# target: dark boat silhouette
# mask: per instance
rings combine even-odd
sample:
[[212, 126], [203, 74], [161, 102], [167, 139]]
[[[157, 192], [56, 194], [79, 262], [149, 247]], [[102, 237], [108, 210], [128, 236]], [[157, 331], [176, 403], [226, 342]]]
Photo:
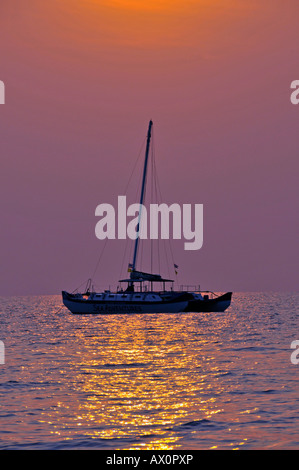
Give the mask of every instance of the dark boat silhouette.
[[[62, 291], [63, 304], [74, 314], [133, 314], [156, 313], [202, 312], [223, 312], [230, 306], [232, 293], [228, 292], [222, 295], [217, 295], [212, 292], [196, 290], [181, 290], [177, 291], [173, 290], [173, 280], [164, 278], [159, 274], [148, 273], [136, 270], [139, 242], [140, 239], [137, 235], [135, 242], [133, 260], [129, 270], [130, 274], [129, 278], [120, 280], [119, 283], [126, 284], [126, 288], [114, 292], [107, 290], [100, 292], [94, 292], [91, 288], [91, 279], [89, 282], [84, 293], [70, 293]], [[142, 207], [144, 199], [146, 179], [152, 127], [152, 121], [150, 121], [148, 130], [140, 200], [140, 208]], [[155, 290], [154, 286], [158, 283], [164, 287], [161, 291]], [[141, 209], [139, 215], [139, 223], [137, 227], [137, 233], [139, 232]], [[172, 288], [167, 288], [170, 282]], [[136, 291], [136, 285], [140, 287]]]

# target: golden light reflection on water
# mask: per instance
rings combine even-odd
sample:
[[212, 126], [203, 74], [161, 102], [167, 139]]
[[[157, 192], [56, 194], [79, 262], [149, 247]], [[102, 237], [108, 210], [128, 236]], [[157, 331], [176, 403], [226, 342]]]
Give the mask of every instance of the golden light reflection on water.
[[251, 294], [234, 296], [234, 303], [228, 314], [138, 315], [126, 315], [94, 318], [73, 316], [66, 312], [56, 315], [57, 305], [50, 314], [49, 299], [30, 300], [30, 310], [26, 307], [25, 314], [20, 315], [23, 307], [10, 301], [9, 315], [4, 315], [7, 331], [7, 366], [2, 371], [0, 392], [1, 404], [8, 414], [1, 416], [1, 447], [17, 444], [47, 448], [172, 449], [209, 449], [273, 448], [287, 444], [291, 449], [298, 440], [298, 421], [294, 418], [297, 414], [298, 382], [284, 346], [285, 342], [293, 332], [297, 317], [290, 315], [291, 308], [287, 306], [283, 324], [282, 315], [273, 314], [273, 305], [281, 306], [285, 299], [278, 295], [261, 297], [259, 310], [254, 307]]
[[[218, 370], [213, 363], [214, 355], [205, 351], [207, 340], [198, 322], [190, 321], [190, 316], [172, 317], [170, 329], [167, 315], [162, 318], [156, 316], [136, 316], [134, 317], [116, 317], [104, 318], [102, 326], [97, 320], [97, 335], [86, 335], [85, 327], [89, 320], [81, 319], [82, 327], [76, 335], [77, 358], [68, 365], [69, 370], [61, 369], [60, 373], [64, 376], [69, 373], [72, 390], [68, 407], [60, 403], [48, 415], [48, 422], [53, 428], [53, 433], [65, 438], [81, 434], [84, 428], [84, 435], [96, 439], [127, 439], [138, 436], [136, 444], [121, 448], [138, 449], [174, 449], [180, 447], [180, 434], [178, 427], [193, 420], [208, 420], [224, 410], [218, 405], [217, 395], [221, 394], [223, 385], [217, 380]], [[222, 326], [228, 321], [223, 315]], [[214, 394], [208, 393], [213, 388]]]

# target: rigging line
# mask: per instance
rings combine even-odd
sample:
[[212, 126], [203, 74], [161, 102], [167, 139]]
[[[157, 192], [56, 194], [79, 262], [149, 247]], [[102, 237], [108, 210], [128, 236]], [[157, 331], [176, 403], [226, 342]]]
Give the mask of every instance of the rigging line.
[[144, 147], [146, 139], [146, 137], [145, 137], [139, 151], [138, 156], [136, 160], [133, 168], [131, 172], [131, 174], [128, 181], [123, 194], [126, 195], [129, 185], [131, 181], [132, 177], [142, 153], [142, 151]]
[[[128, 238], [126, 238], [126, 244], [122, 259], [121, 271], [120, 272], [120, 278], [122, 275], [124, 266], [124, 262], [126, 257], [126, 253], [128, 252], [128, 256], [127, 259], [131, 259], [132, 258], [133, 248], [133, 244], [130, 243], [131, 240]], [[139, 176], [139, 181], [137, 185], [135, 197], [135, 200], [137, 200], [138, 195], [140, 192], [141, 185], [142, 175]], [[141, 155], [141, 150], [140, 153]], [[127, 187], [128, 189], [128, 184]], [[128, 249], [129, 246], [129, 251]]]
[[[169, 246], [172, 260], [174, 272], [176, 272], [174, 266], [174, 260], [172, 246], [170, 238], [169, 239]], [[160, 195], [161, 201], [162, 199], [162, 194], [160, 185], [157, 171], [156, 170], [156, 175], [158, 188]], [[168, 271], [169, 273], [169, 270]]]
[[143, 271], [144, 267], [143, 269], [143, 259], [144, 247], [144, 243], [141, 243], [141, 253], [139, 267], [140, 265], [140, 271]]
[[[156, 181], [155, 174], [155, 168], [154, 164], [155, 160], [155, 131], [153, 126], [152, 132], [152, 136], [151, 155], [150, 154], [151, 160], [151, 203], [157, 203]], [[155, 249], [156, 243], [152, 237], [150, 235], [150, 250], [151, 270], [152, 274], [154, 269], [155, 263]], [[160, 262], [159, 264], [159, 268], [158, 273], [160, 273]], [[159, 237], [157, 243], [158, 245], [159, 243]]]
[[[154, 174], [154, 136], [152, 131], [152, 138], [151, 157], [151, 200], [153, 203], [153, 194]], [[150, 272], [153, 273], [153, 240], [150, 236]]]
[[101, 260], [103, 256], [104, 252], [105, 249], [109, 238], [110, 232], [111, 234], [112, 229], [115, 229], [114, 225], [112, 224], [109, 231], [107, 235], [102, 249], [97, 262], [93, 273], [90, 278], [92, 281], [96, 273], [99, 266]]
[[[143, 240], [143, 244], [141, 241], [141, 265], [140, 263], [141, 269], [140, 268], [141, 272], [143, 270], [144, 254], [144, 246], [145, 244]], [[147, 194], [148, 182], [146, 178], [144, 189], [144, 203], [145, 209], [146, 207]], [[151, 147], [152, 145], [153, 127], [152, 126], [151, 133]], [[144, 224], [144, 221], [142, 222], [142, 216], [140, 220], [140, 224], [139, 231], [141, 227], [141, 225], [143, 222]], [[143, 210], [143, 219], [145, 216], [145, 214]], [[147, 216], [147, 212], [146, 213], [146, 218]], [[151, 158], [151, 156], [148, 157]], [[144, 210], [148, 211], [147, 210], [147, 209]], [[147, 220], [146, 223], [147, 225]], [[146, 261], [145, 264], [146, 266]]]
[[[142, 211], [142, 205], [141, 207], [139, 203], [139, 208], [138, 221], [137, 225], [138, 231], [136, 234], [136, 238], [140, 237], [140, 230], [142, 226], [142, 217], [144, 217], [144, 211]], [[145, 205], [146, 198], [147, 194], [147, 177], [144, 182], [143, 195], [143, 205]], [[143, 177], [143, 173], [142, 175], [141, 173], [139, 182], [139, 186], [137, 189], [136, 196], [136, 200], [137, 198], [137, 194], [142, 191]], [[135, 255], [135, 250], [134, 252], [134, 257]], [[137, 261], [137, 257], [136, 255], [136, 259]], [[143, 250], [143, 245], [142, 248]], [[140, 266], [140, 261], [139, 264]]]
[[[137, 186], [135, 198], [136, 202], [138, 198], [139, 193], [140, 195], [142, 185], [142, 181], [143, 177], [141, 172], [139, 178], [139, 183]], [[138, 225], [137, 224], [136, 228], [138, 227], [138, 231], [136, 234], [136, 239], [138, 235], [139, 236], [142, 219], [140, 216], [140, 205], [137, 203], [139, 207], [138, 220]], [[145, 181], [144, 192], [144, 201], [146, 197], [146, 195], [147, 181]], [[131, 247], [131, 251], [130, 255], [132, 256], [134, 252], [134, 247], [132, 243]], [[143, 215], [144, 217], [144, 213], [143, 211]], [[140, 266], [140, 261], [139, 264]]]
[[[164, 250], [164, 252], [166, 263], [167, 271], [169, 279], [170, 277], [169, 264], [167, 251], [166, 240], [163, 239], [162, 246]], [[157, 184], [158, 191], [157, 192], [157, 198], [158, 200], [160, 195], [160, 200], [162, 204], [163, 199], [162, 198], [162, 194], [159, 183], [158, 174], [156, 167], [156, 164], [155, 167], [155, 181]], [[163, 219], [163, 217], [161, 217], [161, 224], [164, 222], [165, 225], [165, 221]], [[158, 238], [158, 247], [159, 245], [159, 236]]]
[[89, 280], [88, 278], [86, 282], [86, 280], [81, 283], [80, 286], [79, 286], [71, 292], [72, 294], [82, 287], [85, 283], [89, 281]]
[[[125, 258], [126, 256], [127, 250], [129, 251], [128, 255], [127, 259], [131, 259], [133, 250], [133, 248], [132, 244], [128, 243], [131, 241], [127, 236], [126, 238], [126, 242], [125, 249], [123, 254], [122, 261], [121, 269], [119, 277], [122, 277], [123, 270]], [[141, 182], [141, 175], [140, 175], [138, 184], [136, 190], [135, 200], [137, 200], [138, 193], [140, 192]], [[128, 189], [128, 184], [127, 187]], [[129, 246], [129, 250], [128, 249]]]
[[[146, 138], [145, 137], [140, 148], [137, 159], [136, 158], [135, 163], [131, 172], [128, 182], [126, 186], [123, 194], [126, 195], [127, 193], [128, 188], [134, 172], [136, 168], [138, 162], [141, 156], [142, 150], [144, 146]], [[93, 273], [91, 278], [92, 280], [96, 273], [98, 268], [108, 241], [109, 235], [108, 233], [108, 237], [106, 239], [103, 247], [97, 262]]]
[[129, 241], [129, 240], [127, 237], [126, 240], [125, 249], [123, 254], [121, 267], [119, 277], [120, 279], [122, 276], [124, 264], [125, 259], [128, 247]]
[[[99, 266], [100, 262], [102, 258], [107, 244], [109, 239], [109, 236], [111, 232], [114, 227], [112, 225], [111, 228], [109, 232], [108, 231], [108, 235], [105, 240], [104, 245], [101, 252], [98, 260], [94, 271], [92, 275], [91, 279], [93, 279], [96, 273]], [[137, 186], [136, 195], [136, 199], [138, 194], [140, 185], [141, 185], [141, 177], [140, 175], [139, 186], [138, 188]], [[123, 263], [124, 261], [124, 254], [123, 256]], [[122, 262], [122, 266], [123, 268], [123, 264]], [[127, 187], [128, 189], [128, 184]], [[139, 156], [140, 158], [140, 155]]]
[[54, 312], [54, 314], [58, 314], [65, 306], [64, 305], [64, 303], [58, 310]]
[[[82, 287], [85, 283], [86, 285], [86, 280], [84, 281], [75, 289], [71, 292], [72, 294]], [[54, 314], [58, 314], [65, 306], [64, 305], [64, 303], [58, 310], [54, 312]], [[88, 283], [88, 280], [87, 281]]]
[[[154, 153], [153, 163], [154, 181], [155, 199], [156, 204], [160, 203], [159, 202], [157, 186], [157, 173], [155, 159], [155, 155]], [[158, 261], [158, 265], [159, 271], [158, 269], [159, 274], [161, 272], [160, 259], [160, 240], [158, 236], [157, 243], [157, 251]]]
[[166, 263], [167, 267], [168, 277], [170, 278], [169, 264], [168, 260], [167, 251], [166, 244], [165, 242], [163, 243], [166, 260]]
[[[139, 214], [140, 219], [139, 222], [138, 229], [138, 233], [137, 235], [140, 239], [140, 231], [143, 221], [142, 217], [143, 217], [144, 219], [145, 215], [144, 211], [142, 211], [142, 215], [140, 218], [140, 214], [140, 211]], [[139, 266], [140, 264], [140, 269], [142, 272], [143, 255], [144, 243], [141, 243], [141, 254], [140, 261]], [[144, 190], [144, 200], [145, 202], [147, 191], [147, 181], [145, 181]], [[140, 210], [141, 212], [141, 209]]]
[[105, 240], [104, 245], [101, 252], [99, 257], [95, 268], [93, 273], [91, 277], [92, 280], [95, 275], [101, 260], [106, 246], [108, 241], [108, 236]]

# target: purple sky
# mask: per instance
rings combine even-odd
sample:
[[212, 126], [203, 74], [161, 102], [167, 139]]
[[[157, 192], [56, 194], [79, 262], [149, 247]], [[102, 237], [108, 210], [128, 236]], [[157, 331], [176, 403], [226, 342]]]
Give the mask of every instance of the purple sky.
[[[299, 107], [290, 103], [290, 83], [299, 77], [298, 0], [220, 1], [191, 1], [157, 2], [64, 0], [58, 1], [12, 0], [0, 6], [0, 78], [6, 85], [6, 104], [0, 106], [1, 204], [1, 295], [54, 294], [64, 289], [73, 290], [92, 274], [104, 243], [95, 238], [95, 207], [102, 202], [114, 204], [125, 188], [146, 133], [149, 119], [154, 120], [155, 154], [164, 203], [204, 203], [204, 243], [200, 251], [184, 251], [183, 240], [173, 242], [174, 262], [179, 265], [179, 284], [201, 284], [201, 288], [217, 291], [298, 290], [298, 133]], [[120, 276], [126, 242], [108, 241], [95, 280], [100, 287], [114, 285]], [[131, 182], [135, 192], [139, 176]], [[132, 260], [126, 257], [123, 267]]]

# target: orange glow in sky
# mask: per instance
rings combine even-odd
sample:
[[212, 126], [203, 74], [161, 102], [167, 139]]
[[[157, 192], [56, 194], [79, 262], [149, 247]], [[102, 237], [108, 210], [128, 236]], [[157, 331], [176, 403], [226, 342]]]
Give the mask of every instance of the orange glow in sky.
[[70, 41], [80, 49], [88, 47], [99, 50], [110, 47], [127, 47], [139, 50], [146, 50], [151, 49], [159, 54], [162, 50], [170, 52], [188, 54], [193, 50], [203, 58], [211, 58], [220, 54], [225, 48], [225, 53], [231, 53], [243, 43], [243, 36], [250, 41], [251, 33], [251, 22], [258, 13], [260, 20], [264, 17], [265, 11], [256, 0], [241, 3], [237, 0], [228, 0], [224, 2], [220, 0], [190, 0], [186, 1], [178, 0], [153, 1], [121, 0], [71, 0], [60, 0], [54, 10], [51, 4], [42, 4], [36, 8], [47, 21], [51, 21], [55, 34], [61, 35], [61, 46]]
[[[10, 255], [3, 262], [3, 293], [14, 292], [14, 285], [22, 292], [52, 293], [61, 291], [61, 286], [70, 291], [94, 270], [93, 259], [101, 248], [94, 234], [94, 207], [103, 202], [112, 203], [124, 188], [151, 118], [154, 123], [157, 168], [165, 202], [205, 204], [204, 244], [196, 257], [190, 256], [179, 246], [173, 246], [184, 284], [201, 284], [203, 288], [217, 291], [295, 289], [297, 266], [294, 254], [297, 249], [295, 207], [297, 188], [298, 109], [290, 103], [290, 82], [298, 78], [298, 0], [283, 1], [239, 0], [109, 0], [6, 1], [1, 4], [0, 27], [3, 48], [1, 58], [1, 79], [5, 83], [7, 104], [3, 107], [1, 154], [3, 163], [1, 193], [6, 202], [3, 223], [3, 244], [23, 268], [11, 267]], [[119, 278], [116, 263], [123, 255], [122, 244], [109, 247], [102, 268], [108, 285]], [[65, 271], [57, 271], [61, 255]], [[82, 168], [88, 169], [88, 177], [82, 177]], [[27, 266], [31, 269], [31, 280], [27, 275]], [[74, 251], [79, 256], [74, 265]], [[44, 276], [45, 263], [48, 275]]]

